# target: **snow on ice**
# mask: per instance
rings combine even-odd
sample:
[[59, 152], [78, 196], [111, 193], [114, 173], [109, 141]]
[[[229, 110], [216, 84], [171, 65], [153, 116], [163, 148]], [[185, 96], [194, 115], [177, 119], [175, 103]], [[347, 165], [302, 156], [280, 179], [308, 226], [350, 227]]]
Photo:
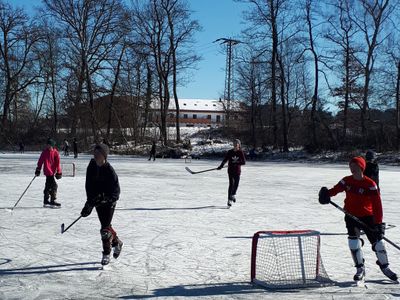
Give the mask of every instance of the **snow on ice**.
[[[244, 166], [237, 196], [238, 200], [230, 210], [226, 209], [227, 187], [226, 170], [192, 175], [185, 171], [184, 160], [157, 160], [151, 163], [145, 159], [110, 155], [110, 161], [120, 178], [121, 194], [114, 217], [113, 224], [124, 244], [121, 256], [111, 262], [110, 270], [100, 270], [101, 246], [98, 221], [95, 211], [87, 218], [83, 218], [64, 234], [59, 231], [61, 223], [69, 224], [78, 217], [86, 199], [84, 186], [86, 167], [91, 157], [82, 155], [77, 159], [62, 157], [62, 162], [76, 162], [76, 177], [64, 177], [59, 182], [58, 200], [64, 205], [60, 210], [42, 208], [44, 176], [37, 178], [14, 211], [10, 210], [32, 178], [39, 153], [22, 154], [0, 154], [0, 299], [97, 299], [110, 298], [133, 299], [178, 299], [186, 297], [208, 299], [367, 299], [387, 299], [400, 297], [400, 287], [388, 281], [375, 263], [376, 259], [368, 242], [364, 248], [367, 275], [366, 288], [355, 287], [351, 281], [355, 270], [348, 248], [342, 213], [330, 205], [321, 206], [316, 197], [321, 186], [332, 186], [349, 173], [347, 165], [249, 162]], [[292, 230], [313, 229], [321, 232], [323, 261], [329, 275], [337, 284], [330, 287], [284, 291], [269, 291], [249, 284], [251, 239], [254, 232], [261, 230]], [[385, 222], [397, 226], [387, 231], [386, 237], [400, 244], [399, 168], [381, 166], [381, 186]], [[400, 252], [387, 244], [392, 269], [400, 274]], [[192, 161], [190, 169], [199, 170], [218, 166], [219, 161]], [[343, 194], [332, 199], [342, 205]]]

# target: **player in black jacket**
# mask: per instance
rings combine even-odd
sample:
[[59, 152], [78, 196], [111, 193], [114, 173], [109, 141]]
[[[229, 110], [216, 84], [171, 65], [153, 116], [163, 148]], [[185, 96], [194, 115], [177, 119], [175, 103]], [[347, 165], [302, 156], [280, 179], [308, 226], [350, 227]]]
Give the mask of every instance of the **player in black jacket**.
[[375, 158], [375, 154], [372, 150], [368, 150], [366, 153], [365, 157], [366, 159], [366, 167], [364, 171], [364, 175], [370, 178], [375, 182], [379, 189], [379, 168], [378, 163], [377, 163]]
[[245, 155], [241, 149], [241, 145], [240, 140], [237, 139], [233, 141], [234, 148], [228, 151], [223, 160], [218, 168], [219, 170], [222, 169], [225, 163], [228, 162], [228, 173], [229, 179], [228, 198], [228, 202], [227, 204], [229, 208], [231, 205], [231, 201], [236, 202], [236, 197], [235, 197], [239, 184], [241, 172], [241, 165], [245, 165]]
[[107, 145], [103, 144], [97, 144], [94, 149], [94, 157], [90, 162], [87, 168], [85, 189], [86, 187], [87, 200], [81, 214], [84, 217], [89, 216], [95, 206], [101, 226], [101, 230], [100, 230], [103, 248], [103, 252], [102, 265], [107, 265], [110, 261], [110, 254], [113, 246], [114, 249], [113, 257], [117, 259], [120, 254], [123, 243], [117, 236], [117, 234], [111, 224], [117, 200], [119, 199], [120, 191], [118, 177], [113, 168], [107, 160], [109, 149]]

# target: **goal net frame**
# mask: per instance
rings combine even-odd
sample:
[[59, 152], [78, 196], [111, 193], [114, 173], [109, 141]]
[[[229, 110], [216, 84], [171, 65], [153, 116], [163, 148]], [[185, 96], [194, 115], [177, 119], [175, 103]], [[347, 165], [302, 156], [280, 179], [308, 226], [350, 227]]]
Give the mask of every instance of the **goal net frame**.
[[[254, 234], [252, 240], [251, 265], [251, 282], [264, 287], [274, 289], [282, 289], [316, 287], [331, 285], [333, 282], [329, 277], [323, 265], [320, 250], [320, 232], [313, 230], [294, 230], [292, 231], [259, 231]], [[288, 245], [288, 249], [281, 246], [284, 244]], [[285, 263], [289, 264], [289, 269], [285, 267]], [[281, 261], [289, 257], [285, 262]], [[312, 251], [314, 253], [307, 253]]]
[[75, 177], [76, 173], [76, 168], [75, 163], [71, 162], [67, 162], [69, 163], [61, 163], [61, 168], [63, 177]]

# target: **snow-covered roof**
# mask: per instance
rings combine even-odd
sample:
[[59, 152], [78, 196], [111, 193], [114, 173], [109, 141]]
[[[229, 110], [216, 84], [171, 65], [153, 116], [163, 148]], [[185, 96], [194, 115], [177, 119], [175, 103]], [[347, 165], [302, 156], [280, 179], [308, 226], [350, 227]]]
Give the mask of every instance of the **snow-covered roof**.
[[[222, 101], [213, 99], [179, 99], [179, 107], [181, 111], [199, 111], [220, 112], [224, 112], [226, 107], [226, 101]], [[174, 110], [176, 109], [174, 98], [170, 99], [169, 110]], [[238, 108], [240, 104], [236, 101], [231, 101], [231, 109]], [[159, 108], [159, 101], [153, 101], [152, 108]]]

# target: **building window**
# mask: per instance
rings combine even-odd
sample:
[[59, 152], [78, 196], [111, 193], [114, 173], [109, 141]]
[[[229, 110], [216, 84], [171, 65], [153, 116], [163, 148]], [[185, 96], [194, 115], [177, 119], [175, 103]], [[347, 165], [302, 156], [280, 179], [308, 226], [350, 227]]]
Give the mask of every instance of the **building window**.
[[193, 114], [193, 119], [197, 119], [197, 114]]
[[221, 122], [221, 117], [222, 116], [218, 115], [216, 117], [216, 122], [219, 123]]
[[188, 114], [184, 114], [183, 117], [183, 119], [188, 119]]
[[211, 115], [207, 115], [207, 119], [211, 120]]

